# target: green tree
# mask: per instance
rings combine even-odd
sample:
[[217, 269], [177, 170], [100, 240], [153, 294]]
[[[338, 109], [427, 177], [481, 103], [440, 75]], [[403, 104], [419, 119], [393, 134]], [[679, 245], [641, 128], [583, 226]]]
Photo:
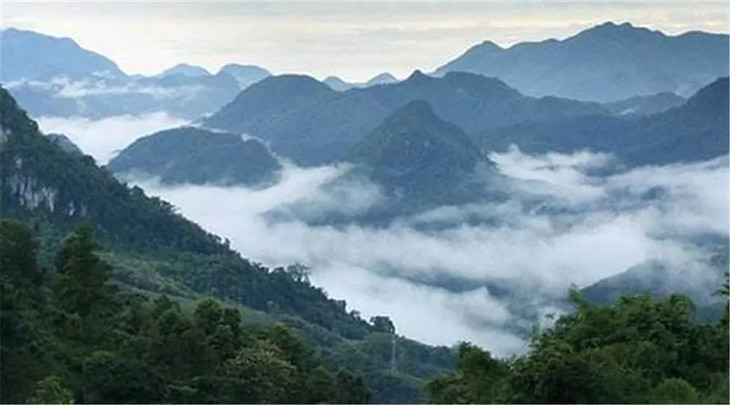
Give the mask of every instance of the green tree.
[[308, 403], [332, 403], [335, 399], [335, 381], [332, 375], [328, 370], [321, 366], [318, 366], [311, 371], [307, 380]]
[[61, 305], [67, 312], [78, 314], [82, 317], [89, 316], [93, 310], [98, 309], [108, 297], [105, 285], [110, 266], [99, 258], [94, 252], [99, 248], [92, 236], [92, 229], [90, 223], [82, 223], [75, 232], [65, 239], [57, 259], [57, 267], [60, 275], [54, 287], [54, 291]]
[[351, 371], [345, 368], [340, 368], [337, 373], [335, 379], [335, 398], [334, 402], [340, 404], [364, 404], [370, 402], [371, 392], [367, 387], [362, 376], [353, 374]]
[[395, 332], [395, 327], [393, 323], [389, 317], [385, 316], [374, 316], [376, 317], [371, 317], [370, 322], [373, 327], [376, 331], [385, 333], [394, 334]]
[[61, 379], [57, 376], [49, 376], [38, 382], [35, 390], [32, 395], [28, 398], [27, 403], [32, 404], [74, 404], [74, 400], [72, 392], [63, 386]]
[[224, 373], [229, 385], [229, 392], [228, 401], [235, 403], [275, 403], [296, 402], [296, 398], [291, 398], [291, 388], [294, 382], [294, 377], [296, 370], [294, 366], [283, 358], [279, 349], [273, 345], [260, 342], [254, 347], [241, 348], [235, 357], [225, 362]]

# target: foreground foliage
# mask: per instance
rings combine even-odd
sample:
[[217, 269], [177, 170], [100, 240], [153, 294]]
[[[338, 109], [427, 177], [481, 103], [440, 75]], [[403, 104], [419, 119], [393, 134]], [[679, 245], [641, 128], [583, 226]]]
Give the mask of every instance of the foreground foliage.
[[[560, 317], [553, 327], [534, 336], [528, 354], [508, 360], [495, 359], [487, 352], [468, 344], [461, 345], [459, 361], [455, 371], [430, 381], [426, 386], [431, 400], [437, 403], [728, 403], [728, 310], [720, 322], [705, 324], [693, 320], [694, 305], [686, 296], [675, 295], [659, 300], [644, 295], [624, 296], [610, 306], [593, 306], [575, 292], [570, 296], [577, 308], [574, 313]], [[719, 293], [727, 296], [727, 280]]]
[[2, 302], [0, 322], [2, 335], [1, 396], [2, 403], [150, 403], [157, 402], [180, 403], [367, 403], [371, 395], [362, 376], [343, 368], [336, 372], [324, 367], [318, 355], [284, 326], [243, 326], [239, 311], [212, 298], [202, 298], [190, 309], [163, 295], [153, 299], [137, 294], [123, 293], [107, 281], [109, 265], [98, 257], [90, 225], [82, 225], [64, 240], [57, 256], [55, 276], [40, 266], [37, 259], [38, 246], [30, 229], [18, 221], [1, 221], [0, 226], [0, 245]]

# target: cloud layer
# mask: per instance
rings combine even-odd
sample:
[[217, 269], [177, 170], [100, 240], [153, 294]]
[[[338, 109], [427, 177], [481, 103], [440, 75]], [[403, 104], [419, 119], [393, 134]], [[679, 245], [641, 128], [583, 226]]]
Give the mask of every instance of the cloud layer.
[[[676, 281], [706, 288], [715, 284], [717, 275], [708, 269], [707, 262], [712, 253], [707, 240], [728, 240], [728, 157], [691, 164], [639, 168], [624, 172], [611, 156], [584, 151], [571, 154], [527, 155], [514, 148], [505, 153], [490, 155], [501, 175], [489, 182], [511, 196], [507, 201], [441, 207], [394, 220], [389, 225], [371, 226], [348, 220], [358, 217], [370, 207], [389, 204], [379, 187], [353, 175], [350, 164], [304, 169], [285, 162], [280, 182], [264, 190], [239, 187], [189, 186], [164, 187], [154, 181], [129, 179], [143, 187], [148, 194], [157, 195], [175, 204], [183, 214], [213, 232], [227, 238], [242, 255], [271, 266], [301, 263], [313, 268], [312, 281], [366, 316], [382, 314], [392, 316], [399, 333], [430, 344], [450, 344], [469, 339], [502, 356], [526, 350], [525, 335], [542, 314], [560, 311], [559, 301], [571, 285], [586, 286], [635, 266], [658, 261], [677, 271]], [[41, 128], [68, 134], [83, 150], [103, 162], [118, 149], [140, 136], [179, 123], [171, 118], [157, 115], [145, 119], [117, 118], [98, 121], [41, 119]], [[314, 225], [333, 215], [344, 220], [335, 225]]]
[[[348, 166], [310, 169], [288, 168], [281, 183], [267, 190], [209, 187], [163, 187], [149, 183], [140, 184], [150, 193], [161, 196], [179, 207], [182, 213], [215, 233], [228, 237], [242, 254], [272, 266], [299, 262], [313, 267], [313, 281], [338, 298], [343, 298], [365, 315], [386, 314], [393, 318], [400, 333], [433, 344], [452, 344], [460, 340], [472, 340], [503, 356], [524, 349], [523, 334], [532, 325], [528, 308], [541, 314], [572, 285], [583, 287], [646, 262], [661, 261], [673, 268], [689, 269], [699, 279], [715, 276], [704, 273], [710, 252], [699, 246], [694, 238], [704, 236], [727, 237], [727, 158], [697, 164], [642, 168], [605, 177], [590, 175], [590, 169], [608, 164], [610, 157], [583, 152], [572, 155], [525, 156], [516, 150], [493, 156], [514, 199], [501, 203], [443, 207], [402, 219], [382, 228], [354, 224], [308, 226], [309, 217], [334, 210], [355, 215], [363, 211], [363, 203], [384, 204], [378, 188], [361, 180], [340, 183], [335, 193], [329, 185], [333, 179], [344, 179]], [[312, 207], [284, 217], [269, 214], [301, 205]], [[497, 297], [494, 292], [506, 286], [511, 290], [508, 297]]]
[[120, 151], [128, 146], [137, 139], [161, 130], [186, 124], [186, 120], [171, 116], [166, 113], [153, 113], [136, 116], [116, 116], [95, 120], [79, 117], [66, 118], [62, 117], [40, 117], [36, 119], [43, 133], [59, 133], [68, 136], [84, 153], [93, 156], [99, 165], [104, 165]]

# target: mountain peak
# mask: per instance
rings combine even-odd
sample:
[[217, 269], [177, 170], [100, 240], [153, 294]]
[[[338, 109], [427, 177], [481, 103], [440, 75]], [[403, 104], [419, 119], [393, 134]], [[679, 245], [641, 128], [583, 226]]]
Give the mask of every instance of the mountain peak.
[[641, 34], [664, 35], [659, 31], [653, 31], [643, 27], [638, 27], [633, 25], [629, 22], [617, 23], [609, 21], [584, 30], [573, 36], [572, 38], [577, 38], [587, 36], [596, 36], [600, 37], [607, 36], [621, 36]]
[[205, 68], [185, 63], [180, 63], [162, 72], [160, 76], [179, 75], [190, 77], [202, 77], [212, 75]]
[[405, 80], [409, 81], [423, 79], [428, 77], [428, 76], [418, 69], [417, 69], [412, 72], [412, 74]]
[[365, 88], [373, 85], [394, 83], [399, 80], [391, 74], [387, 72], [383, 72], [375, 76], [370, 79], [365, 83]]

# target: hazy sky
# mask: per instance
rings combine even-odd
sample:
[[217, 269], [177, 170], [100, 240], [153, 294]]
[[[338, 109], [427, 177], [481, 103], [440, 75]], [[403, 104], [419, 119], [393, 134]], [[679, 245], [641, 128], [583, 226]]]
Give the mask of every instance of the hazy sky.
[[400, 77], [406, 76], [414, 69], [431, 70], [465, 51], [470, 46], [488, 39], [503, 45], [529, 40], [566, 37], [603, 21], [628, 22], [674, 34], [692, 30], [728, 32], [728, 6], [723, 2], [706, 3], [648, 2], [456, 2], [446, 1], [425, 3], [403, 2], [200, 2], [90, 2], [44, 3], [2, 1], [2, 28], [13, 27], [30, 29], [57, 36], [69, 36], [85, 47], [110, 57], [127, 73], [154, 74], [181, 61], [196, 64], [214, 71], [225, 63], [234, 62], [261, 65], [276, 73], [299, 72], [319, 77], [335, 74], [349, 80], [364, 80], [382, 71], [388, 71]]

